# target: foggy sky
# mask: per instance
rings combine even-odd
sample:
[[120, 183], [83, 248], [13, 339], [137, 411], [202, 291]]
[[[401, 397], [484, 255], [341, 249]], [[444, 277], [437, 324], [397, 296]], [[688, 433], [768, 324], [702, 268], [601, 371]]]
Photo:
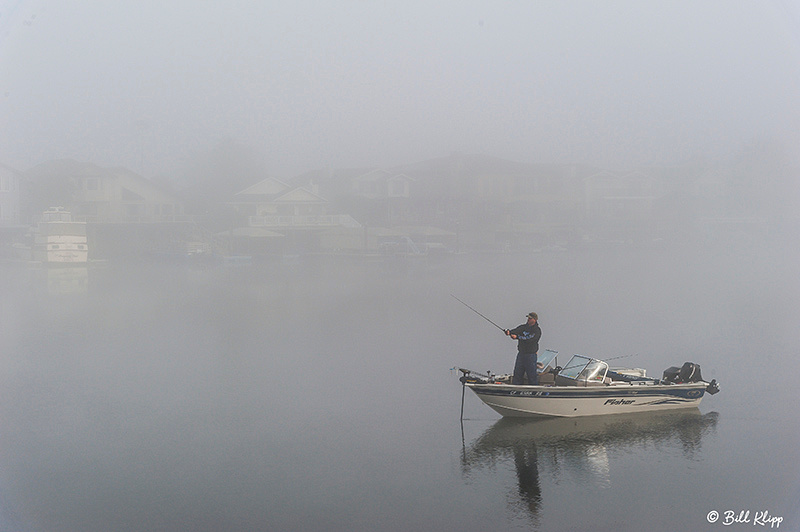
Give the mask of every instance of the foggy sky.
[[752, 139], [770, 138], [793, 150], [800, 138], [800, 25], [797, 4], [791, 0], [759, 1], [499, 2], [495, 1], [391, 2], [171, 2], [37, 1], [0, 2], [0, 161], [24, 169], [52, 158], [73, 158], [110, 166], [124, 166], [148, 176], [174, 173], [225, 138], [254, 147], [273, 176], [287, 176], [322, 166], [343, 167], [388, 166], [446, 155], [453, 151], [491, 155], [527, 162], [587, 163], [608, 166], [675, 163], [699, 157], [723, 160]]

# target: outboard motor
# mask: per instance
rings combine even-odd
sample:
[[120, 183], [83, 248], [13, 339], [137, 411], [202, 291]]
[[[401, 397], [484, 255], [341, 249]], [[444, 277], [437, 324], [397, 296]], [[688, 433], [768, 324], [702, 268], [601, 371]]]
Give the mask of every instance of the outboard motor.
[[663, 371], [662, 381], [668, 383], [672, 383], [674, 384], [679, 382], [680, 368], [672, 366]]
[[663, 374], [662, 380], [666, 382], [675, 384], [684, 383], [690, 383], [703, 381], [701, 374], [699, 365], [691, 362], [685, 362], [681, 368], [675, 367], [671, 367], [666, 369]]
[[700, 370], [700, 366], [697, 364], [689, 362], [685, 362], [680, 371], [679, 376], [680, 382], [685, 383], [690, 383], [703, 381]]

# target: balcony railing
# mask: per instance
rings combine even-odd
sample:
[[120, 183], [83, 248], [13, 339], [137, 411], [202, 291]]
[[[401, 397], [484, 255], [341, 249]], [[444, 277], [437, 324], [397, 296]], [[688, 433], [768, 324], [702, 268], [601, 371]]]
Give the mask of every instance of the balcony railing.
[[91, 223], [129, 223], [133, 224], [142, 223], [167, 223], [165, 222], [175, 223], [179, 222], [184, 223], [196, 223], [200, 221], [200, 216], [182, 214], [164, 215], [77, 215], [73, 214], [72, 219], [76, 221]]
[[342, 227], [357, 228], [362, 226], [357, 221], [350, 216], [341, 214], [342, 215], [283, 215], [249, 216], [249, 225], [252, 227], [263, 227], [268, 228], [272, 227], [297, 228], [313, 228]]

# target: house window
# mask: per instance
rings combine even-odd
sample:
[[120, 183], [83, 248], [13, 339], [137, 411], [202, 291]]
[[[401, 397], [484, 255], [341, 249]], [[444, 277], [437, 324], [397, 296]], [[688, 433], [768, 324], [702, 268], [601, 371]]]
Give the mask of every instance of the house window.
[[139, 216], [143, 215], [144, 209], [142, 205], [128, 204], [125, 208], [126, 215], [131, 216]]
[[406, 182], [399, 180], [389, 181], [389, 192], [390, 196], [396, 197], [401, 196], [407, 196], [406, 186]]
[[82, 204], [77, 207], [78, 213], [85, 215], [92, 216], [96, 216], [98, 213], [98, 205], [95, 203], [85, 203], [87, 204]]
[[374, 195], [378, 193], [378, 187], [377, 183], [373, 182], [364, 182], [360, 184], [361, 193], [367, 195]]
[[520, 177], [515, 180], [514, 185], [516, 188], [516, 193], [523, 194], [537, 194], [540, 190], [540, 183], [538, 178], [530, 176]]
[[144, 202], [145, 198], [138, 194], [128, 189], [123, 187], [121, 190], [121, 199], [126, 202]]

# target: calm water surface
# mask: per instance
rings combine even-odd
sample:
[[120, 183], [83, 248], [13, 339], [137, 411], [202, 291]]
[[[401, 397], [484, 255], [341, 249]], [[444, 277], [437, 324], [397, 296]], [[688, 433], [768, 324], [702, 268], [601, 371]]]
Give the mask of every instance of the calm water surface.
[[[783, 518], [779, 530], [800, 530], [800, 461], [796, 381], [800, 313], [797, 254], [781, 246], [666, 248], [371, 261], [314, 258], [241, 266], [115, 265], [67, 273], [3, 266], [0, 343], [0, 531], [208, 530], [752, 530], [759, 511]], [[459, 422], [461, 390], [454, 367], [509, 372], [516, 348], [501, 332], [453, 299], [453, 293], [505, 327], [518, 325], [529, 310], [540, 313], [544, 348], [603, 357], [631, 355], [624, 363], [646, 368], [651, 376], [689, 360], [700, 364], [704, 377], [721, 381], [722, 393], [704, 399], [700, 409], [664, 414], [534, 422], [502, 419], [467, 392], [463, 424]], [[749, 511], [749, 523], [723, 524], [727, 511]], [[707, 519], [712, 510], [721, 515], [714, 524]]]

